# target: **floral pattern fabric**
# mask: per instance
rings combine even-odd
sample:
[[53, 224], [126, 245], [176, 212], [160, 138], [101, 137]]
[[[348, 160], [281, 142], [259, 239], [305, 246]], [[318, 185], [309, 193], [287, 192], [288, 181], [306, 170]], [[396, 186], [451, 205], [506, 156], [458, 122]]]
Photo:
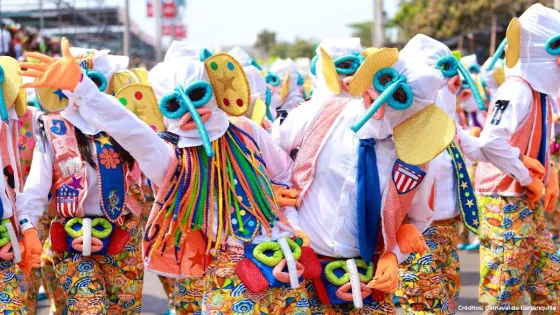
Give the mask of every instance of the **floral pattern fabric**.
[[[556, 254], [554, 244], [546, 231], [542, 205], [530, 210], [525, 196], [521, 197], [506, 197], [494, 195], [492, 196], [479, 196], [479, 201], [481, 224], [480, 229], [481, 247], [480, 251], [481, 275], [479, 290], [479, 301], [482, 305], [503, 307], [505, 308], [523, 305], [525, 292], [529, 295], [532, 306], [556, 306], [560, 311], [560, 259]], [[553, 311], [545, 311], [544, 314], [553, 314]]]
[[58, 283], [62, 288], [67, 299], [67, 315], [90, 314], [141, 314], [142, 304], [142, 289], [144, 266], [141, 257], [141, 230], [138, 218], [132, 217], [125, 220], [124, 225], [130, 233], [130, 241], [121, 252], [115, 255], [94, 255], [87, 257], [67, 252], [62, 253], [54, 252], [53, 257], [55, 270]]
[[459, 294], [460, 282], [460, 267], [457, 247], [459, 218], [434, 222], [423, 234], [429, 249], [424, 255], [412, 254], [400, 265], [399, 272], [401, 281], [396, 293], [398, 297], [405, 314], [418, 314], [422, 315], [441, 314], [455, 314]]
[[0, 260], [0, 314], [26, 314], [27, 310], [27, 307], [24, 303], [24, 297], [26, 289], [23, 279], [23, 275], [19, 270], [16, 264], [12, 261]]
[[284, 314], [297, 315], [310, 314], [309, 303], [306, 290], [303, 286], [298, 289], [293, 290], [288, 287], [269, 289], [263, 293], [255, 294], [249, 292], [236, 275], [235, 270], [236, 264], [243, 259], [243, 248], [234, 246], [223, 246], [208, 266], [206, 275], [196, 280], [182, 279], [176, 286], [176, 293], [175, 298], [177, 314], [222, 315], [261, 315]]

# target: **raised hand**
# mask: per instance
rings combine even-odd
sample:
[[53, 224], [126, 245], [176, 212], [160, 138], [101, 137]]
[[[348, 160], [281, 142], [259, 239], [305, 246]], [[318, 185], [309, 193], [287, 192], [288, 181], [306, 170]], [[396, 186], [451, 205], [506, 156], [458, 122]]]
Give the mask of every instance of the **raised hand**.
[[38, 63], [20, 62], [20, 69], [26, 69], [19, 72], [22, 76], [34, 77], [36, 81], [21, 86], [24, 88], [54, 88], [64, 90], [73, 91], [81, 79], [82, 72], [80, 67], [70, 52], [70, 44], [66, 38], [62, 38], [61, 45], [61, 49], [63, 54], [63, 58], [53, 58], [39, 53], [33, 52], [26, 53], [25, 56], [29, 58], [33, 58], [38, 60], [42, 63]]

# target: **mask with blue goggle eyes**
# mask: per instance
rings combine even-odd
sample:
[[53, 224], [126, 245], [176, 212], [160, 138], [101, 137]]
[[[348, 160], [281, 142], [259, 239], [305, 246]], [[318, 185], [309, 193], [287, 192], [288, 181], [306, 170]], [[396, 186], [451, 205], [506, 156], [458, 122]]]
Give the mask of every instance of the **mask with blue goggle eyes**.
[[[251, 93], [248, 81], [242, 66], [229, 54], [221, 53], [205, 59], [204, 66], [209, 82], [205, 81], [185, 82], [183, 86], [176, 86], [172, 92], [162, 98], [159, 103], [159, 110], [166, 119], [179, 120], [188, 113], [195, 125], [206, 153], [208, 157], [213, 157], [214, 153], [210, 139], [204, 123], [203, 117], [208, 118], [212, 110], [206, 106], [213, 97], [219, 109], [231, 116], [242, 116], [248, 111], [251, 100]], [[199, 61], [187, 61], [194, 63], [199, 63]]]
[[97, 71], [84, 69], [83, 71], [85, 75], [86, 75], [95, 83], [99, 90], [99, 91], [104, 92], [107, 88], [107, 80], [104, 75]]
[[189, 113], [195, 123], [202, 140], [203, 145], [208, 156], [211, 157], [214, 155], [209, 137], [203, 122], [196, 108], [201, 108], [209, 102], [213, 94], [212, 86], [208, 82], [202, 81], [198, 81], [191, 84], [185, 88], [177, 87], [174, 92], [164, 97], [161, 101], [159, 105], [160, 110], [164, 117], [171, 119], [178, 119]]
[[365, 59], [361, 54], [357, 53], [354, 54], [342, 56], [334, 60], [335, 67], [338, 74], [345, 75], [353, 75], [358, 69], [362, 63]]
[[281, 80], [279, 76], [275, 74], [271, 73], [268, 73], [265, 78], [267, 84], [272, 85], [270, 86], [275, 87], [281, 84]]
[[460, 73], [463, 77], [463, 80], [461, 88], [464, 89], [468, 88], [471, 89], [474, 98], [480, 110], [485, 110], [486, 108], [483, 100], [476, 87], [476, 85], [471, 76], [469, 72], [464, 67], [455, 57], [451, 56], [446, 56], [439, 59], [435, 67], [440, 70], [443, 75], [447, 78], [450, 78]]

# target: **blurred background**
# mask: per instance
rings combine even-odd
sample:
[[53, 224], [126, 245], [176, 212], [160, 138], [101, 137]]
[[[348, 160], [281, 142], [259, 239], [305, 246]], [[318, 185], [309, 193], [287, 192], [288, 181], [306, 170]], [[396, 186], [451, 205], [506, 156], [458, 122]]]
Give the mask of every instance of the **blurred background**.
[[340, 36], [356, 36], [361, 38], [363, 46], [403, 46], [409, 38], [418, 33], [423, 33], [441, 40], [451, 48], [460, 50], [465, 54], [476, 53], [480, 62], [492, 54], [504, 35], [509, 20], [537, 1], [560, 10], [560, 0], [462, 0], [294, 0], [271, 1], [267, 0], [7, 0], [0, 0], [0, 19], [3, 28], [0, 45], [0, 53], [20, 58], [25, 51], [39, 51], [55, 56], [59, 54], [59, 41], [62, 36], [68, 37], [74, 46], [108, 49], [114, 54], [123, 54], [131, 57], [131, 66], [150, 67], [165, 54], [165, 50], [173, 40], [185, 40], [215, 52], [226, 51], [235, 46], [240, 46], [251, 53], [257, 60], [266, 65], [278, 57], [295, 59], [301, 67], [305, 68], [322, 38]]

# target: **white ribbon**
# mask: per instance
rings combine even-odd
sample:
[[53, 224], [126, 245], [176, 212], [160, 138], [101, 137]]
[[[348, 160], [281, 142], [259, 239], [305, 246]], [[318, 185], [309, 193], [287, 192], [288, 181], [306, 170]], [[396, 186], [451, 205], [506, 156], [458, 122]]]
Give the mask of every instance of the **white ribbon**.
[[83, 246], [82, 255], [85, 256], [89, 256], [91, 255], [92, 235], [92, 223], [90, 218], [83, 218]]
[[21, 251], [18, 238], [11, 221], [7, 220], [6, 220], [4, 224], [7, 230], [10, 241], [12, 245], [12, 251], [14, 255], [14, 263], [18, 263], [22, 261]]
[[290, 279], [291, 288], [296, 289], [300, 287], [297, 266], [292, 252], [286, 238], [281, 238], [277, 241], [280, 246], [285, 258], [288, 271]]
[[350, 276], [350, 281], [352, 288], [352, 294], [354, 306], [357, 309], [363, 309], [363, 304], [361, 288], [361, 284], [357, 267], [356, 263], [354, 259], [350, 259], [346, 261], [346, 263], [348, 272]]

